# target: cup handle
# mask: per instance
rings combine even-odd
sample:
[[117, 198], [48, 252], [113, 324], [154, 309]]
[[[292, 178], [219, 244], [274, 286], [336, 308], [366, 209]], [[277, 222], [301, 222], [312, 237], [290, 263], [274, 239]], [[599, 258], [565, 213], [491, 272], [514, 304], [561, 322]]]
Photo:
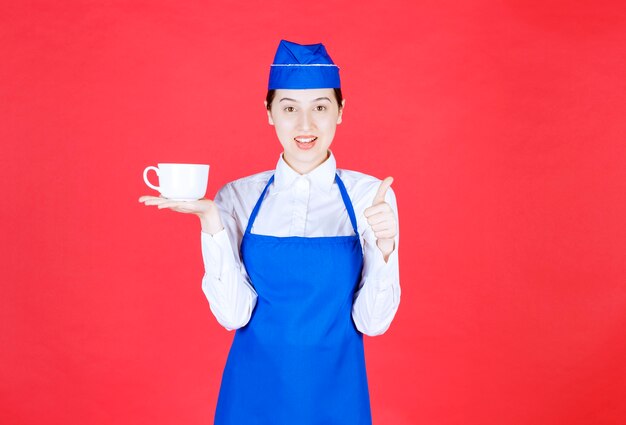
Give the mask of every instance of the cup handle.
[[149, 182], [147, 174], [148, 174], [149, 170], [153, 169], [156, 173], [158, 177], [159, 175], [159, 169], [153, 166], [149, 166], [144, 169], [143, 176], [144, 181], [146, 185], [155, 190], [160, 192], [160, 187], [154, 185]]

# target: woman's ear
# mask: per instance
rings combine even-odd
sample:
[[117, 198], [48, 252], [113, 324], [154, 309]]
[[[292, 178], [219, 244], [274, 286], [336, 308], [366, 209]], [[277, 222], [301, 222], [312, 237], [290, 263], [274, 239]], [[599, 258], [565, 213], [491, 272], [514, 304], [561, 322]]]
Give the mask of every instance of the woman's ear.
[[267, 101], [264, 101], [264, 105], [268, 115], [268, 122], [270, 125], [274, 125], [272, 118], [270, 109], [267, 108]]
[[339, 110], [337, 122], [337, 124], [340, 124], [342, 121], [342, 114], [345, 107], [345, 99], [342, 99], [342, 106]]

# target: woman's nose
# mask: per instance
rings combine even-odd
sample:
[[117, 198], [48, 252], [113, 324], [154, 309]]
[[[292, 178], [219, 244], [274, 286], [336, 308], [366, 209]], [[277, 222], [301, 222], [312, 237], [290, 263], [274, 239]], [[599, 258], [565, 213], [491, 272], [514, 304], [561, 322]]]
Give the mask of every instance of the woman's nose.
[[312, 122], [312, 118], [309, 111], [303, 111], [303, 112], [300, 117], [299, 124], [300, 130], [308, 130], [315, 124]]

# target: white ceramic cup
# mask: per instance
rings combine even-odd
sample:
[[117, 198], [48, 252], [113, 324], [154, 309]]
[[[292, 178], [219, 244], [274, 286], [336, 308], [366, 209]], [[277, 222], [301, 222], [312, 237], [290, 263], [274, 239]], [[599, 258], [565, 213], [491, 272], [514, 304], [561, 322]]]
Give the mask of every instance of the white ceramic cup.
[[[189, 201], [201, 199], [205, 195], [207, 187], [209, 171], [209, 165], [202, 164], [162, 163], [158, 163], [158, 167], [150, 166], [146, 167], [143, 173], [143, 177], [146, 184], [151, 188], [158, 191], [164, 197], [168, 199], [180, 201]], [[154, 169], [159, 179], [159, 186], [152, 185], [148, 179], [148, 172]]]

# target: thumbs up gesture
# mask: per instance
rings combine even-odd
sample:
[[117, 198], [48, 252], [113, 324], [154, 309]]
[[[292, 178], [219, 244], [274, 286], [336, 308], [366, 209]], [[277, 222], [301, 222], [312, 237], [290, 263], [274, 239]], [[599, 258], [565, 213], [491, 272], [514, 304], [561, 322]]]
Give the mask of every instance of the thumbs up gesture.
[[374, 198], [372, 205], [364, 210], [364, 214], [377, 239], [377, 245], [383, 254], [386, 261], [395, 248], [395, 237], [397, 234], [397, 223], [394, 212], [389, 204], [385, 200], [386, 193], [393, 181], [393, 177], [387, 177], [381, 183]]

